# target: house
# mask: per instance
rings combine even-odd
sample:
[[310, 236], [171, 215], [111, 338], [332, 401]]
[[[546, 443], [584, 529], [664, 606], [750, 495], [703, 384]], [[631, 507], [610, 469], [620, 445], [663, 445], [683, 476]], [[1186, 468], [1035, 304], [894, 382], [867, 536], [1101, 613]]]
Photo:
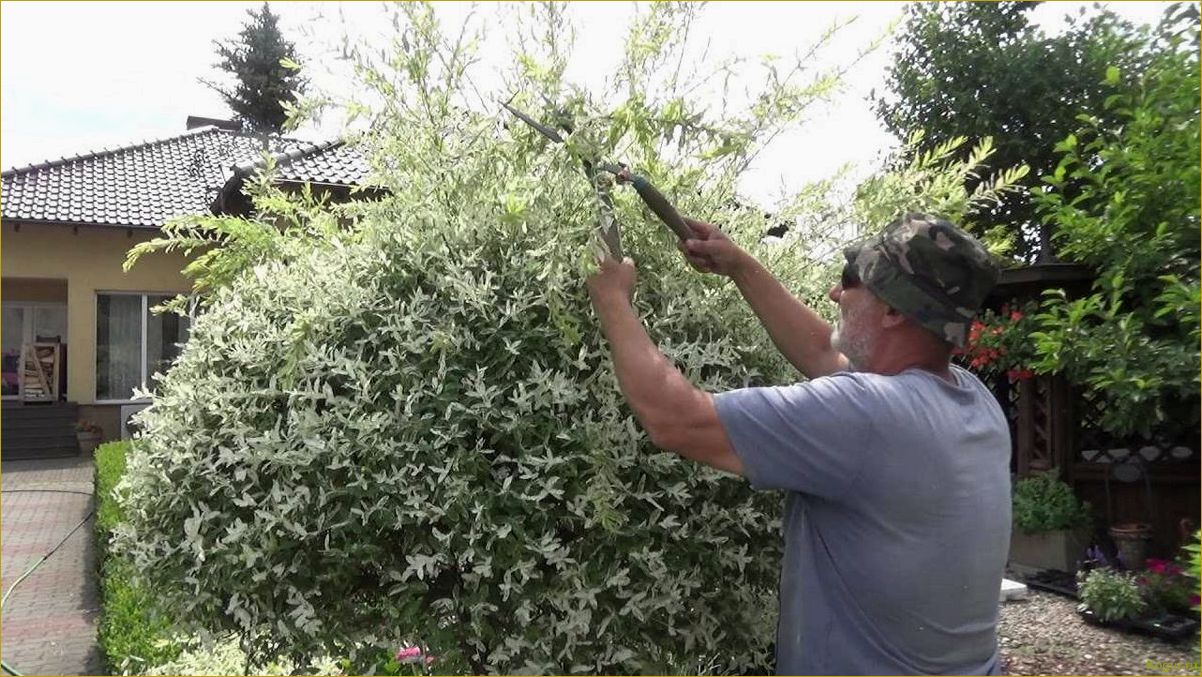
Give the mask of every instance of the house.
[[[141, 404], [134, 399], [134, 389], [152, 386], [151, 375], [169, 365], [188, 336], [188, 318], [150, 313], [148, 309], [192, 286], [180, 273], [187, 261], [178, 253], [144, 256], [129, 273], [121, 270], [127, 251], [137, 243], [154, 238], [162, 225], [177, 217], [201, 213], [242, 214], [249, 208], [240, 188], [263, 162], [264, 144], [260, 138], [245, 134], [226, 121], [189, 117], [186, 133], [0, 172], [0, 251], [3, 411], [1, 448], [5, 458], [78, 454], [73, 425], [80, 419], [100, 425], [103, 439], [121, 438], [124, 420]], [[366, 176], [367, 164], [358, 152], [339, 141], [315, 144], [284, 138], [266, 144], [277, 162], [276, 180], [286, 187], [308, 184], [341, 200]]]

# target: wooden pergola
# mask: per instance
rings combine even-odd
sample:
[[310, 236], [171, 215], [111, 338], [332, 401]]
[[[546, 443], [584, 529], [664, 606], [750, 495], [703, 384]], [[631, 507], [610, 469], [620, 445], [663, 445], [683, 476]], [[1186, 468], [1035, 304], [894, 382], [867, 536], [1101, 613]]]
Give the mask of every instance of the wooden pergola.
[[[1107, 527], [1124, 523], [1149, 523], [1153, 530], [1148, 552], [1154, 556], [1170, 557], [1199, 524], [1200, 485], [1199, 434], [1176, 439], [1154, 436], [1150, 440], [1139, 436], [1120, 439], [1106, 433], [1096, 423], [1101, 405], [1059, 375], [1037, 376], [1012, 383], [1004, 374], [989, 384], [1010, 422], [1012, 438], [1012, 471], [1016, 478], [1055, 469], [1082, 499], [1090, 502], [1094, 513], [1097, 537], [1104, 541]], [[1060, 288], [1072, 299], [1089, 291], [1094, 277], [1090, 269], [1076, 264], [1042, 263], [1004, 271], [986, 306], [993, 309], [1039, 299], [1045, 289]]]

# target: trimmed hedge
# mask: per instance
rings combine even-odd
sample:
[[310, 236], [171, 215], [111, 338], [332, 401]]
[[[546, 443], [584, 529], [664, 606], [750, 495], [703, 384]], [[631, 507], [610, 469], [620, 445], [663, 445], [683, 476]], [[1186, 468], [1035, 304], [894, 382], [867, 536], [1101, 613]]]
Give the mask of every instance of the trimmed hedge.
[[138, 584], [135, 570], [129, 561], [110, 552], [109, 547], [114, 531], [124, 520], [124, 515], [112, 492], [125, 472], [127, 455], [131, 447], [130, 442], [112, 442], [98, 447], [95, 452], [96, 537], [102, 610], [98, 631], [98, 643], [110, 674], [142, 673], [147, 668], [173, 660], [179, 656], [180, 648], [173, 638], [171, 622], [156, 611], [153, 598]]
[[97, 543], [102, 560], [105, 558], [110, 537], [114, 529], [121, 521], [122, 515], [120, 506], [113, 499], [112, 492], [123, 475], [126, 467], [126, 456], [131, 446], [130, 442], [111, 442], [99, 446], [94, 452], [95, 492], [97, 512], [96, 523]]

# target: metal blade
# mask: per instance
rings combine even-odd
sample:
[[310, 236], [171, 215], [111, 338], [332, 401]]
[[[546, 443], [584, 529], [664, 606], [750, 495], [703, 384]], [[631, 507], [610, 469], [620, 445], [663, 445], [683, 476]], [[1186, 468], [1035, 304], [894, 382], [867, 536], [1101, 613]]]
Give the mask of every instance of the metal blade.
[[547, 138], [555, 142], [559, 143], [563, 142], [563, 138], [557, 131], [539, 123], [526, 114], [509, 105], [507, 102], [502, 102], [501, 105], [521, 120]]

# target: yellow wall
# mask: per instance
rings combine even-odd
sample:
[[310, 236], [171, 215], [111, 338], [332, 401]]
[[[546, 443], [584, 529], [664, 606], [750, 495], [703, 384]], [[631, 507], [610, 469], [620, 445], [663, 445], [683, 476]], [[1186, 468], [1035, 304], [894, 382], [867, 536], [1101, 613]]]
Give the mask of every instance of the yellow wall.
[[12, 279], [4, 278], [0, 284], [0, 298], [6, 301], [17, 301], [47, 303], [67, 303], [68, 297], [68, 285], [65, 279], [56, 280], [52, 279]]
[[96, 291], [132, 291], [166, 293], [178, 293], [190, 290], [190, 285], [180, 272], [187, 261], [180, 255], [159, 253], [145, 257], [128, 273], [122, 272], [122, 264], [129, 248], [156, 235], [158, 231], [129, 231], [123, 228], [80, 227], [22, 224], [18, 232], [11, 223], [3, 223], [0, 229], [0, 272], [4, 279], [3, 293], [36, 285], [24, 284], [20, 280], [55, 278], [67, 281], [68, 324], [67, 400], [83, 404], [95, 402]]

